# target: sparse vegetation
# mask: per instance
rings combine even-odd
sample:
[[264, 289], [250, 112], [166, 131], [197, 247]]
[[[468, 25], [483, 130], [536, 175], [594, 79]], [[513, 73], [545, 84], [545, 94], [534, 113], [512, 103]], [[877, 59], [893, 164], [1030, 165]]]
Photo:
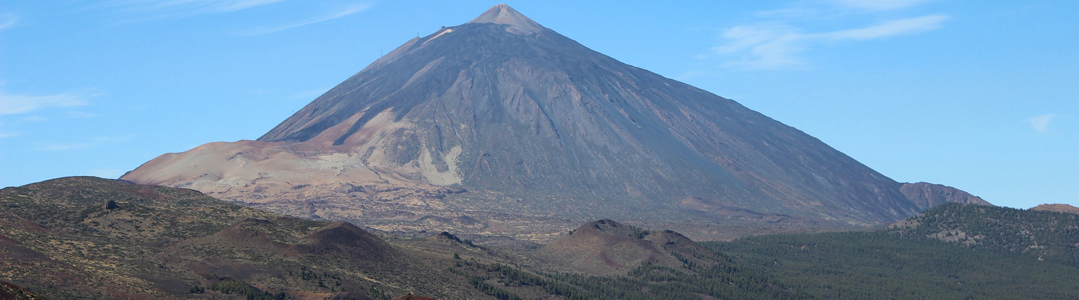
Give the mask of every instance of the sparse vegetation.
[[[1071, 299], [1079, 297], [1079, 270], [1068, 255], [1052, 255], [1058, 253], [1073, 253], [1079, 237], [1070, 234], [1076, 218], [1061, 214], [972, 205], [946, 204], [911, 219], [901, 225], [882, 231], [781, 235], [748, 237], [729, 242], [705, 244], [718, 251], [731, 255], [738, 262], [788, 284], [796, 290], [818, 297], [832, 299]], [[1029, 248], [1034, 242], [1046, 248]]]
[[[18, 188], [2, 189], [0, 198], [0, 251], [13, 259], [0, 261], [0, 280], [23, 283], [50, 298], [139, 298], [182, 297], [214, 297], [256, 299], [284, 299], [295, 293], [329, 294], [350, 291], [383, 300], [412, 291], [440, 298], [495, 299], [531, 299], [557, 297], [564, 299], [876, 299], [974, 298], [983, 299], [1033, 298], [1064, 299], [1079, 297], [1079, 267], [1075, 266], [1077, 216], [1048, 212], [1033, 212], [992, 207], [945, 205], [884, 231], [760, 236], [721, 243], [707, 243], [715, 253], [670, 230], [652, 232], [607, 220], [581, 225], [567, 241], [590, 240], [639, 248], [629, 252], [610, 252], [623, 262], [634, 262], [614, 275], [600, 276], [538, 268], [528, 254], [475, 245], [446, 232], [429, 239], [395, 239], [394, 246], [352, 225], [296, 219], [237, 206], [190, 191], [90, 178], [66, 178]], [[640, 253], [656, 259], [641, 260], [626, 253]], [[576, 244], [562, 250], [575, 251]]]

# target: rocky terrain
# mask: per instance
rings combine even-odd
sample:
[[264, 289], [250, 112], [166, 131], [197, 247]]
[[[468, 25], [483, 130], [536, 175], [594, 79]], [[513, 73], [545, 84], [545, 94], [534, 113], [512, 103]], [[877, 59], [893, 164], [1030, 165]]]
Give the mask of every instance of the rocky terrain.
[[915, 203], [921, 210], [927, 210], [942, 204], [949, 203], [971, 204], [992, 206], [992, 204], [979, 197], [970, 194], [964, 191], [948, 186], [923, 182], [916, 183], [905, 183], [900, 187], [900, 191], [909, 199]]
[[672, 230], [648, 230], [610, 220], [591, 221], [561, 234], [548, 245], [501, 247], [496, 241], [478, 242], [448, 232], [406, 237], [365, 229], [351, 223], [304, 220], [221, 201], [193, 190], [144, 185], [92, 177], [69, 177], [0, 190], [0, 279], [0, 296], [12, 299], [383, 299], [810, 299], [817, 298], [856, 299], [872, 298], [921, 299], [929, 297], [996, 299], [1034, 298], [1065, 299], [1079, 295], [1079, 289], [1072, 284], [1078, 277], [1079, 214], [1021, 210], [980, 205], [945, 204], [884, 230], [747, 237], [706, 247]]
[[[82, 297], [140, 299], [182, 298], [232, 294], [274, 297], [285, 295], [293, 299], [320, 299], [357, 293], [377, 298], [412, 291], [426, 291], [456, 298], [479, 297], [483, 294], [453, 287], [467, 285], [467, 280], [454, 276], [443, 276], [445, 263], [439, 268], [438, 254], [403, 250], [364, 230], [346, 222], [317, 222], [265, 212], [221, 201], [192, 190], [140, 185], [90, 177], [71, 177], [0, 190], [0, 252], [5, 259], [0, 260], [0, 280], [8, 280], [53, 299], [77, 298]], [[413, 281], [413, 276], [430, 277], [423, 281]]]
[[[0, 294], [21, 299], [60, 299], [83, 298], [106, 299], [391, 299], [394, 295], [410, 299], [496, 299], [547, 298], [574, 295], [592, 299], [612, 293], [626, 294], [624, 299], [654, 299], [662, 297], [646, 279], [653, 273], [674, 273], [689, 280], [703, 280], [701, 276], [729, 278], [740, 283], [702, 290], [706, 285], [677, 289], [682, 294], [744, 295], [754, 299], [785, 291], [756, 289], [762, 278], [738, 271], [731, 262], [673, 231], [651, 233], [607, 220], [583, 225], [577, 234], [558, 239], [558, 243], [543, 249], [513, 249], [479, 245], [446, 232], [416, 238], [373, 233], [348, 222], [313, 221], [266, 212], [218, 200], [193, 190], [144, 185], [92, 177], [69, 177], [0, 190], [0, 269]], [[593, 248], [594, 242], [577, 240], [589, 235], [632, 240], [632, 244], [645, 249], [644, 258], [637, 251], [612, 243], [600, 254], [618, 258], [617, 273], [588, 267], [605, 261], [582, 255], [565, 265], [563, 258], [548, 256], [578, 246]], [[637, 237], [622, 236], [628, 232], [638, 232]], [[592, 226], [601, 226], [604, 231], [591, 231]], [[601, 282], [619, 282], [617, 287]], [[604, 277], [613, 274], [627, 277]]]

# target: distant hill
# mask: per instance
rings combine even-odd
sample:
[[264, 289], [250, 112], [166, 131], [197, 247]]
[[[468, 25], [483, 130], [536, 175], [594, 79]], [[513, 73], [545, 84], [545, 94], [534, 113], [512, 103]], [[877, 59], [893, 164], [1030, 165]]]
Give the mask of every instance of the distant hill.
[[0, 190], [0, 253], [5, 253], [5, 259], [0, 259], [0, 280], [7, 280], [54, 299], [89, 297], [138, 299], [185, 298], [194, 294], [233, 295], [250, 299], [304, 296], [330, 297], [342, 291], [350, 291], [378, 299], [415, 290], [445, 295], [457, 294], [463, 297], [480, 297], [484, 294], [467, 287], [467, 280], [444, 271], [448, 264], [414, 251], [403, 250], [360, 228], [345, 222], [317, 222], [260, 211], [211, 198], [193, 190], [141, 185], [90, 177], [69, 177]]
[[1048, 211], [1061, 212], [1066, 213], [1079, 214], [1079, 208], [1071, 205], [1065, 204], [1042, 204], [1037, 206], [1030, 209], [1036, 211]]
[[1027, 210], [999, 207], [950, 203], [941, 205], [922, 214], [891, 226], [890, 231], [907, 236], [918, 237], [928, 237], [959, 244], [976, 249], [1000, 250], [1020, 253], [1046, 260], [1058, 261], [1079, 267], [1079, 215], [1049, 211]]
[[582, 225], [543, 247], [540, 252], [556, 264], [575, 271], [591, 274], [623, 274], [642, 265], [664, 266], [681, 270], [685, 264], [691, 263], [704, 267], [727, 263], [727, 259], [698, 244], [676, 232], [668, 231], [653, 232], [607, 220], [600, 220]]
[[1079, 268], [1058, 262], [1040, 261], [1035, 257], [1017, 253], [985, 249], [975, 249], [930, 238], [907, 236], [882, 231], [755, 236], [742, 238], [728, 242], [705, 242], [709, 247], [730, 256], [737, 265], [786, 283], [790, 289], [817, 299], [1079, 299]]
[[921, 210], [927, 210], [942, 204], [951, 203], [987, 205], [992, 206], [992, 204], [979, 197], [970, 194], [964, 191], [948, 186], [923, 182], [915, 183], [903, 183], [899, 190], [910, 200], [914, 202]]
[[1079, 259], [1079, 215], [1051, 212], [1023, 210], [992, 206], [949, 203], [937, 207], [885, 229], [876, 231], [756, 236], [737, 239], [729, 242], [709, 242], [704, 245], [730, 256], [737, 265], [757, 271], [789, 284], [791, 289], [825, 299], [1079, 299]]

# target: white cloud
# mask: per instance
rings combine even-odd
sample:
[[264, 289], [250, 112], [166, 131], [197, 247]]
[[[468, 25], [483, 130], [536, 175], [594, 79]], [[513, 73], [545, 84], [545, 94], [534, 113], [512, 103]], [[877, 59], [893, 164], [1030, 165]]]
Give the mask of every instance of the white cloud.
[[219, 13], [236, 11], [254, 7], [283, 1], [285, 0], [227, 0], [223, 1], [201, 1], [204, 2], [215, 2], [209, 6], [210, 11]]
[[834, 0], [834, 3], [843, 6], [867, 10], [875, 10], [879, 11], [886, 10], [891, 10], [905, 8], [931, 1], [932, 0]]
[[0, 14], [0, 31], [4, 30], [13, 26], [19, 21], [19, 17], [13, 14], [9, 13]]
[[336, 19], [340, 18], [368, 10], [373, 6], [369, 4], [355, 4], [349, 6], [343, 7], [330, 13], [317, 17], [306, 20], [284, 25], [273, 27], [263, 28], [251, 31], [246, 34], [259, 35], [272, 33], [308, 25]]
[[1048, 133], [1050, 122], [1057, 116], [1054, 114], [1043, 114], [1045, 115], [1040, 115], [1032, 117], [1028, 121], [1031, 127], [1035, 130], [1041, 133]]
[[[950, 18], [946, 15], [936, 14], [897, 18], [896, 13], [887, 11], [911, 7], [933, 0], [823, 0], [819, 1], [796, 1], [778, 9], [763, 11], [754, 14], [759, 22], [733, 27], [722, 31], [723, 44], [711, 48], [709, 53], [697, 58], [720, 57], [726, 60], [723, 66], [750, 69], [775, 69], [797, 67], [805, 64], [800, 54], [805, 51], [824, 46], [837, 41], [864, 41], [900, 35], [909, 35], [938, 29]], [[848, 26], [828, 31], [814, 31], [803, 29], [813, 24], [827, 23], [841, 24], [864, 19], [885, 20], [870, 26], [858, 27]]]
[[843, 30], [819, 34], [818, 37], [835, 40], [865, 40], [885, 37], [897, 35], [912, 34], [927, 31], [934, 30], [940, 27], [941, 23], [950, 17], [943, 15], [927, 15], [927, 16], [887, 21], [880, 24], [864, 28]]
[[765, 69], [794, 66], [802, 63], [795, 55], [804, 48], [803, 43], [807, 36], [798, 32], [797, 29], [786, 26], [776, 25], [755, 25], [753, 26], [739, 26], [726, 30], [723, 34], [723, 38], [727, 40], [727, 44], [712, 48], [712, 51], [716, 54], [727, 56], [737, 56], [737, 58], [727, 62], [726, 66], [735, 66], [753, 69]]
[[59, 143], [44, 143], [36, 145], [33, 149], [45, 151], [71, 151], [97, 147], [109, 144], [121, 143], [136, 138], [135, 136], [98, 136], [90, 139], [77, 142]]
[[727, 40], [726, 44], [712, 48], [713, 54], [724, 56], [737, 56], [737, 58], [727, 62], [726, 66], [734, 66], [752, 69], [771, 69], [795, 66], [803, 64], [797, 54], [808, 48], [814, 47], [826, 41], [836, 41], [853, 40], [858, 41], [882, 38], [891, 36], [917, 33], [937, 29], [949, 17], [942, 15], [929, 15], [927, 16], [887, 21], [868, 27], [817, 33], [801, 33], [800, 29], [785, 25], [770, 24], [764, 25], [739, 26], [724, 31], [722, 37]]
[[34, 148], [38, 150], [51, 151], [67, 151], [83, 149], [91, 147], [92, 145], [85, 143], [48, 143], [39, 145]]
[[714, 55], [736, 56], [725, 65], [753, 69], [775, 69], [803, 65], [802, 59], [796, 55], [809, 47], [816, 46], [825, 41], [843, 41], [847, 40], [862, 41], [904, 35], [936, 29], [948, 18], [943, 15], [929, 15], [917, 17], [897, 19], [868, 27], [813, 33], [801, 33], [801, 29], [784, 25], [770, 25], [740, 26], [724, 30], [723, 37], [728, 43], [711, 48]]
[[208, 14], [227, 13], [280, 2], [285, 0], [116, 0], [108, 3], [114, 6], [120, 7], [125, 11], [141, 13], [160, 14]]
[[88, 105], [88, 102], [82, 96], [73, 94], [63, 94], [36, 96], [8, 94], [0, 90], [0, 115], [9, 115], [26, 113], [42, 109], [58, 107], [71, 107]]

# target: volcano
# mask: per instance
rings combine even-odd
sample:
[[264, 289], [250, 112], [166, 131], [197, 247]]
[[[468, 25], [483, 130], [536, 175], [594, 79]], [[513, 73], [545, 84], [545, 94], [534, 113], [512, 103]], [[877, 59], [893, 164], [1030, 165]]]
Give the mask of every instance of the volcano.
[[870, 225], [896, 221], [923, 210], [900, 191], [901, 184], [873, 170], [815, 138], [725, 98], [605, 56], [535, 22], [506, 5], [496, 5], [469, 23], [440, 29], [424, 37], [413, 38], [313, 101], [257, 140], [207, 144], [182, 153], [162, 155], [121, 177], [139, 183], [192, 188], [217, 197], [296, 215], [328, 219], [357, 220], [369, 226], [390, 231], [451, 229], [478, 234], [518, 233], [525, 238], [547, 240], [587, 219], [613, 218], [637, 224], [660, 223], [801, 222]]

